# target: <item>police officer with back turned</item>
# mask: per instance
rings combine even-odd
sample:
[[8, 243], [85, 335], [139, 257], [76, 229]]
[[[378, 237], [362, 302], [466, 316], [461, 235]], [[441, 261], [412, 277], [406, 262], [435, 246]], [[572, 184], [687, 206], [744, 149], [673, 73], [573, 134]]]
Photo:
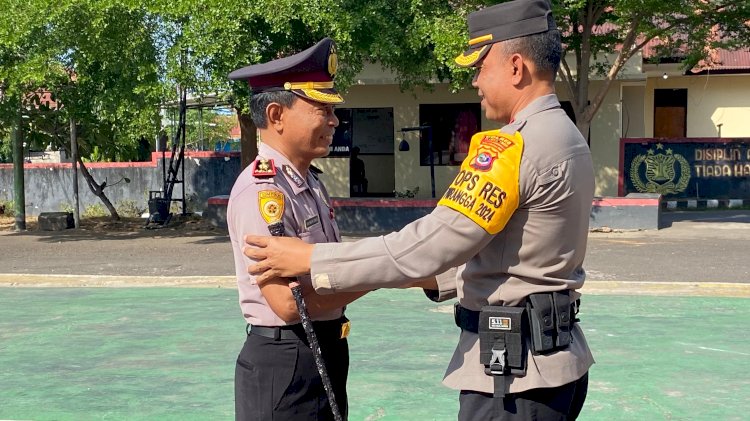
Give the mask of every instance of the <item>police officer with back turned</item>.
[[[227, 218], [235, 260], [240, 306], [247, 323], [247, 337], [236, 363], [235, 380], [235, 406], [237, 420], [333, 420], [335, 414], [327, 396], [335, 396], [339, 414], [346, 420], [347, 408], [346, 385], [349, 361], [347, 339], [349, 323], [344, 314], [344, 306], [365, 293], [357, 292], [320, 296], [313, 291], [309, 276], [300, 276], [295, 279], [275, 278], [259, 285], [246, 269], [253, 261], [242, 254], [242, 235], [249, 233], [260, 235], [281, 235], [298, 238], [309, 244], [341, 241], [328, 194], [318, 177], [318, 170], [310, 164], [313, 159], [327, 155], [338, 120], [334, 113], [334, 104], [344, 102], [332, 85], [338, 63], [333, 40], [326, 38], [303, 52], [284, 58], [239, 69], [229, 74], [232, 80], [247, 80], [252, 90], [250, 105], [251, 118], [259, 131], [261, 141], [256, 160], [237, 178], [230, 195]], [[291, 286], [300, 285], [322, 356], [323, 370], [316, 366], [314, 340], [308, 341], [309, 333], [303, 329]]]
[[553, 88], [562, 52], [560, 37], [547, 0], [515, 0], [486, 8], [468, 15], [470, 37], [468, 49], [455, 60], [459, 65], [476, 68], [473, 82], [487, 118], [505, 124], [501, 129], [477, 133], [472, 138], [469, 151], [457, 175], [432, 213], [410, 224], [397, 233], [346, 244], [317, 244], [313, 246], [282, 239], [247, 236], [246, 254], [260, 260], [249, 268], [262, 284], [268, 278], [311, 272], [313, 285], [320, 294], [402, 286], [418, 279], [437, 275], [437, 282], [419, 282], [429, 296], [438, 301], [458, 296], [454, 320], [461, 329], [459, 342], [446, 372], [443, 384], [460, 391], [458, 420], [572, 420], [578, 417], [586, 397], [589, 368], [594, 362], [575, 314], [585, 276], [583, 265], [594, 186], [592, 159], [587, 143], [561, 107]]

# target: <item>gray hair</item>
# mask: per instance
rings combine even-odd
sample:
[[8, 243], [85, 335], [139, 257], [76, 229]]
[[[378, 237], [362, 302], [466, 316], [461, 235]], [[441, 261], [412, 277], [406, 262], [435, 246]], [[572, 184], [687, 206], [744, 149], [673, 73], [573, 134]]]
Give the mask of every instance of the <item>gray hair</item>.
[[255, 126], [260, 129], [264, 129], [267, 127], [266, 110], [267, 106], [272, 103], [277, 103], [288, 108], [292, 106], [297, 97], [294, 93], [287, 91], [271, 91], [254, 94], [252, 95], [250, 101], [250, 112], [251, 118]]
[[562, 48], [559, 30], [554, 29], [540, 33], [508, 40], [502, 42], [503, 52], [506, 56], [517, 53], [522, 55], [531, 61], [540, 72], [549, 72], [554, 80], [556, 74], [559, 68], [562, 54]]

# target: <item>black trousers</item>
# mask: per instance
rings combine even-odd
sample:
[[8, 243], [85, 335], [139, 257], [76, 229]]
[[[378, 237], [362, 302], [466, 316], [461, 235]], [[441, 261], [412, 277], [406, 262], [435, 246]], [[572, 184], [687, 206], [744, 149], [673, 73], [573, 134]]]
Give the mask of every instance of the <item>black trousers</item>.
[[576, 381], [554, 388], [534, 389], [519, 393], [506, 395], [504, 399], [494, 398], [492, 394], [470, 391], [461, 391], [459, 399], [460, 406], [458, 420], [463, 421], [569, 421], [576, 420], [583, 406], [586, 397], [588, 386], [588, 373]]
[[[304, 339], [285, 339], [275, 340], [250, 333], [238, 357], [235, 372], [235, 412], [236, 420], [249, 421], [293, 421], [324, 421], [333, 420], [333, 415], [321, 379], [314, 362], [312, 351]], [[346, 419], [348, 407], [346, 389], [349, 361], [347, 340], [318, 334], [325, 364], [335, 393], [335, 398], [343, 418]]]

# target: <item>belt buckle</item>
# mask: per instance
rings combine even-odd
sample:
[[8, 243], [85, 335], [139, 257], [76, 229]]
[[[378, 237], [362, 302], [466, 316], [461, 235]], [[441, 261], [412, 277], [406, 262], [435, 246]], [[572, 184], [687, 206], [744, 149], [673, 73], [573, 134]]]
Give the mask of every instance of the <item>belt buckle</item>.
[[348, 319], [347, 321], [341, 324], [340, 337], [340, 339], [344, 339], [348, 337], [351, 329], [351, 323]]

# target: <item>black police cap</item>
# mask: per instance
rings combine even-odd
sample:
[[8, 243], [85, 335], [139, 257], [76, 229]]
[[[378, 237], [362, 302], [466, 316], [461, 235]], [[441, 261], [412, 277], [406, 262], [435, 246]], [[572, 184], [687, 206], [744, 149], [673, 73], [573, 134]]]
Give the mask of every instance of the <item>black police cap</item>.
[[470, 37], [468, 49], [454, 60], [462, 67], [471, 67], [484, 57], [494, 43], [506, 40], [545, 32], [551, 29], [557, 29], [548, 0], [515, 0], [499, 4], [471, 13], [468, 17], [468, 25]]

